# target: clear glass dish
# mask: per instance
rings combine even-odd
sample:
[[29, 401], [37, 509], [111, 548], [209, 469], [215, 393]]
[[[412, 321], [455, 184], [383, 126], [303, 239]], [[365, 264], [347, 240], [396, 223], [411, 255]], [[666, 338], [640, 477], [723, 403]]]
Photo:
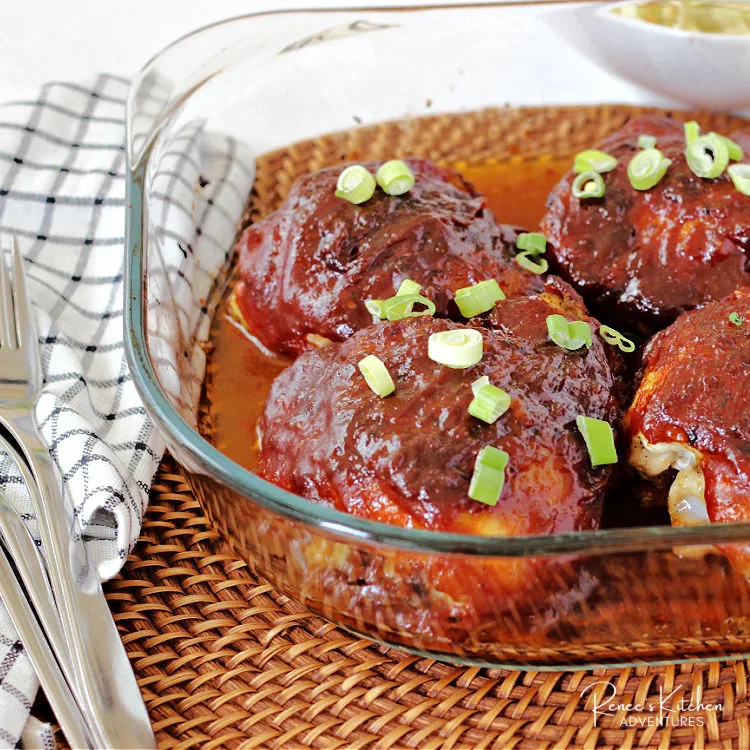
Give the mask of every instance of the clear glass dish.
[[[125, 341], [132, 374], [144, 402], [178, 460], [194, 473], [190, 480], [208, 512], [243, 557], [284, 592], [341, 625], [381, 641], [442, 658], [499, 666], [545, 668], [717, 658], [750, 654], [750, 592], [746, 580], [717, 555], [700, 556], [702, 545], [750, 545], [750, 524], [679, 528], [661, 526], [514, 538], [477, 537], [406, 529], [362, 520], [314, 504], [265, 482], [221, 453], [198, 431], [199, 408], [211, 319], [231, 273], [231, 248], [253, 181], [252, 160], [272, 150], [331, 132], [393, 120], [411, 124], [419, 116], [506, 106], [592, 105], [609, 102], [645, 106], [670, 105], [602, 70], [556, 32], [556, 16], [582, 4], [518, 3], [433, 8], [283, 12], [246, 16], [207, 27], [172, 44], [149, 63], [133, 86], [129, 107], [127, 148], [129, 161]], [[464, 592], [481, 591], [485, 581], [520, 580], [480, 606], [457, 606], [449, 618], [430, 617], [445, 575]], [[215, 206], [209, 227], [202, 224], [208, 205]]]

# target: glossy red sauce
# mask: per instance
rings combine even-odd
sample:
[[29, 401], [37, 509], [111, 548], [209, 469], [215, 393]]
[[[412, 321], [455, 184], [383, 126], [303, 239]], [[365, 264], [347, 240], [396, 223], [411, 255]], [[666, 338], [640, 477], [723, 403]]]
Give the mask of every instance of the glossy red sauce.
[[[616, 381], [610, 365], [612, 350], [597, 336], [590, 346], [573, 353], [549, 342], [546, 320], [549, 315], [562, 313], [596, 327], [596, 321], [586, 316], [582, 301], [563, 281], [551, 278], [540, 296], [508, 298], [483, 318], [460, 323], [429, 316], [366, 327], [337, 346], [327, 346], [308, 352], [274, 381], [262, 418], [263, 448], [257, 472], [276, 485], [353, 515], [399, 526], [465, 533], [523, 535], [598, 528], [602, 497], [613, 481], [613, 466], [592, 467], [574, 420], [582, 413], [615, 425], [619, 419]], [[465, 369], [452, 369], [430, 359], [425, 343], [432, 333], [466, 329], [469, 325], [482, 332], [483, 348], [480, 363]], [[488, 445], [505, 450], [510, 456], [502, 499], [495, 507], [473, 501], [468, 492], [477, 453]], [[504, 417], [489, 425], [470, 416], [471, 383], [482, 375], [510, 394], [511, 403]], [[357, 368], [357, 362], [375, 352], [392, 375], [396, 391], [387, 398], [375, 398]]]
[[[248, 330], [272, 351], [295, 356], [314, 347], [309, 335], [321, 336], [332, 341], [346, 340], [355, 332], [372, 325], [372, 315], [365, 304], [367, 300], [388, 298], [406, 277], [422, 285], [420, 293], [435, 305], [435, 317], [461, 319], [453, 291], [493, 277], [509, 299], [542, 292], [542, 279], [514, 262], [518, 232], [512, 225], [497, 223], [486, 207], [486, 200], [456, 171], [419, 158], [408, 158], [405, 162], [415, 176], [415, 184], [403, 195], [394, 198], [379, 189], [361, 206], [335, 196], [342, 167], [334, 166], [303, 176], [294, 183], [279, 210], [246, 228], [237, 244], [239, 279], [233, 298]], [[366, 161], [359, 164], [373, 174], [380, 168], [380, 162]]]
[[[722, 298], [750, 281], [750, 200], [734, 187], [728, 173], [709, 180], [696, 176], [686, 162], [683, 126], [677, 121], [654, 115], [645, 115], [634, 119], [595, 147], [618, 159], [617, 167], [603, 175], [607, 193], [601, 198], [580, 201], [571, 194], [572, 172], [550, 194], [548, 211], [541, 228], [550, 243], [549, 259], [553, 270], [578, 288], [593, 315], [616, 320], [626, 330], [650, 333], [668, 325], [682, 312]], [[627, 166], [638, 149], [638, 137], [649, 134], [656, 138], [659, 150], [671, 161], [668, 170], [656, 186], [646, 192], [632, 189]], [[730, 136], [742, 142], [746, 135], [734, 134]]]
[[[256, 427], [273, 380], [291, 360], [266, 353], [230, 319], [224, 306], [220, 312], [214, 328], [209, 385], [209, 401], [215, 429], [214, 444], [233, 460], [251, 470], [255, 468], [258, 458]], [[558, 159], [542, 157], [532, 160], [515, 159], [504, 163], [491, 162], [471, 166], [460, 163], [453, 165], [487, 198], [489, 206], [499, 222], [536, 229], [545, 210], [546, 196], [570, 166], [571, 158]]]
[[[698, 450], [702, 456], [700, 463], [706, 480], [705, 495], [709, 516], [714, 523], [747, 520], [750, 516], [750, 375], [750, 288], [745, 287], [723, 300], [683, 315], [671, 327], [652, 338], [645, 352], [643, 380], [628, 413], [627, 424], [629, 437], [642, 433], [650, 443], [682, 442]], [[730, 322], [729, 315], [737, 313], [743, 322], [738, 326]], [[722, 367], [715, 366], [718, 359]]]

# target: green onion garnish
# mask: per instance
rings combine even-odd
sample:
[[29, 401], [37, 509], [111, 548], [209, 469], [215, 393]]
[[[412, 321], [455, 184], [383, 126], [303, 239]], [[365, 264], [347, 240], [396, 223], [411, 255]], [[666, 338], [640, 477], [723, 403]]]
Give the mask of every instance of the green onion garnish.
[[738, 161], [742, 159], [744, 155], [742, 147], [738, 144], [732, 140], [724, 136], [718, 136], [724, 141], [727, 146], [729, 155], [729, 159], [732, 161]]
[[519, 250], [528, 252], [534, 254], [544, 254], [546, 251], [547, 241], [545, 236], [540, 233], [520, 233], [516, 240], [516, 246]]
[[670, 159], [666, 158], [661, 151], [655, 148], [649, 148], [635, 154], [630, 161], [627, 169], [628, 177], [633, 188], [637, 190], [646, 190], [655, 186], [664, 176], [671, 163]]
[[743, 324], [744, 320], [736, 311], [729, 314], [729, 321], [735, 326], [739, 327]]
[[397, 291], [395, 296], [414, 295], [420, 293], [422, 286], [416, 282], [407, 278], [402, 281]]
[[409, 191], [415, 185], [415, 179], [414, 175], [408, 166], [402, 160], [391, 160], [382, 164], [377, 171], [376, 176], [377, 183], [388, 195], [395, 196], [401, 195]]
[[[416, 293], [404, 293], [409, 289], [422, 289], [419, 284], [408, 279], [403, 282], [394, 296], [384, 300], [374, 299], [365, 301], [366, 309], [373, 315], [381, 319], [387, 319], [393, 321], [426, 315], [434, 315], [436, 308], [435, 304], [427, 298]], [[426, 309], [417, 311], [413, 309], [416, 304], [423, 305]]]
[[572, 192], [573, 196], [580, 199], [595, 198], [599, 198], [604, 196], [606, 190], [604, 180], [599, 172], [587, 171], [577, 175], [572, 184]]
[[593, 342], [591, 328], [587, 322], [583, 321], [573, 321], [569, 322], [562, 315], [556, 314], [547, 316], [546, 320], [549, 338], [558, 345], [568, 350], [575, 350], [579, 349], [583, 346], [590, 348]]
[[540, 258], [536, 252], [530, 251], [525, 251], [515, 255], [515, 261], [523, 268], [534, 273], [539, 274], [545, 273], [548, 269], [548, 261], [544, 258]]
[[358, 367], [368, 386], [378, 395], [382, 398], [395, 391], [395, 385], [384, 363], [377, 357], [373, 355], [369, 355], [358, 362]]
[[471, 385], [473, 394], [475, 397], [481, 389], [486, 385], [490, 385], [489, 376], [482, 376], [473, 381]]
[[505, 299], [505, 295], [496, 280], [492, 279], [480, 282], [469, 287], [458, 289], [455, 294], [455, 301], [462, 316], [467, 319], [491, 310], [497, 302]]
[[584, 439], [590, 458], [592, 466], [596, 466], [617, 463], [617, 455], [612, 427], [606, 421], [579, 415], [576, 419], [576, 424]]
[[684, 124], [684, 133], [686, 145], [690, 145], [690, 143], [700, 136], [700, 127], [696, 121], [690, 121], [685, 123]]
[[589, 149], [577, 154], [574, 161], [573, 171], [578, 174], [592, 171], [598, 173], [605, 173], [612, 170], [617, 166], [618, 160], [614, 157], [602, 151], [593, 149]]
[[731, 165], [727, 168], [727, 172], [737, 190], [745, 195], [750, 195], [750, 165], [743, 163], [741, 164], [735, 164]]
[[518, 235], [516, 242], [516, 247], [524, 252], [518, 253], [515, 257], [517, 263], [523, 268], [537, 274], [545, 273], [548, 269], [548, 263], [545, 259], [534, 257], [545, 253], [547, 242], [545, 236], [539, 233], [522, 233]]
[[508, 410], [511, 402], [511, 397], [506, 391], [496, 386], [489, 384], [484, 384], [482, 387], [478, 388], [468, 408], [468, 413], [472, 416], [477, 418], [489, 424], [493, 424], [498, 418]]
[[698, 177], [712, 179], [720, 176], [728, 166], [729, 160], [729, 149], [725, 141], [714, 132], [694, 139], [688, 145], [685, 154], [688, 165], [693, 173]]
[[[742, 159], [744, 154], [741, 146], [727, 137], [714, 133], [710, 133], [709, 136], [714, 136], [724, 142], [727, 148], [729, 160], [734, 161], [738, 161]], [[700, 132], [700, 127], [696, 121], [691, 121], [684, 124], [685, 142], [688, 147], [696, 140], [701, 137]]]
[[336, 197], [342, 198], [356, 205], [360, 204], [370, 199], [374, 194], [376, 186], [375, 178], [372, 175], [366, 168], [360, 165], [351, 165], [342, 171], [338, 178], [335, 193]]
[[644, 134], [638, 136], [637, 143], [638, 147], [645, 150], [655, 148], [657, 141], [655, 136]]
[[[391, 321], [395, 321], [407, 318], [434, 315], [436, 308], [435, 304], [427, 298], [417, 294], [411, 294], [409, 295], [397, 295], [382, 302], [382, 311], [385, 318]], [[423, 305], [426, 309], [417, 311], [413, 310], [415, 304]]]
[[505, 476], [505, 472], [509, 459], [508, 453], [492, 446], [484, 446], [477, 455], [468, 493], [470, 498], [490, 506], [496, 505], [502, 492]]
[[385, 314], [383, 308], [384, 300], [375, 299], [371, 300], [366, 300], [365, 303], [366, 309], [374, 316], [380, 319], [385, 319]]
[[617, 330], [605, 325], [601, 325], [598, 330], [598, 332], [603, 339], [608, 343], [619, 348], [622, 351], [626, 353], [632, 353], [635, 349], [635, 343], [621, 334]]
[[445, 331], [431, 334], [428, 340], [428, 357], [434, 361], [455, 369], [464, 369], [472, 366], [481, 360], [483, 351], [483, 339], [481, 334], [477, 329], [462, 329]]

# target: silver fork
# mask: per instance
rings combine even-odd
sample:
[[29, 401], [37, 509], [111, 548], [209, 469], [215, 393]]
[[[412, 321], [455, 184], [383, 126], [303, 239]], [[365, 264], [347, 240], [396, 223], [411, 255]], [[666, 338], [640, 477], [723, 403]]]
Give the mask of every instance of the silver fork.
[[60, 615], [68, 653], [56, 655], [67, 666], [76, 698], [91, 730], [98, 748], [155, 748], [155, 741], [146, 709], [102, 590], [98, 576], [88, 557], [81, 539], [76, 536], [73, 515], [67, 513], [59, 481], [48, 450], [40, 438], [34, 416], [34, 408], [42, 387], [42, 373], [36, 331], [25, 284], [22, 255], [14, 238], [12, 245], [12, 284], [3, 252], [0, 247], [0, 420], [20, 447], [33, 475], [30, 491], [45, 553], [51, 586]]
[[[61, 627], [47, 581], [47, 573], [35, 544], [21, 519], [0, 491], [0, 531], [2, 535], [0, 546], [0, 594], [39, 679], [40, 683], [64, 734], [72, 748], [94, 748], [90, 732], [59, 662], [55, 657], [50, 634], [57, 636], [59, 645]], [[18, 580], [9, 560], [9, 555], [15, 564], [25, 589]], [[30, 597], [33, 607], [28, 603]]]

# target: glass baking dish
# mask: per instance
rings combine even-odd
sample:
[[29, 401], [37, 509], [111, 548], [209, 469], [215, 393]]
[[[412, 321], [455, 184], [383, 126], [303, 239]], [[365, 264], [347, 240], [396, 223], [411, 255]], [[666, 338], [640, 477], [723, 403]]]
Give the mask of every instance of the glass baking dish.
[[[750, 656], [750, 588], [720, 555], [701, 555], [704, 545], [750, 545], [750, 524], [678, 528], [658, 526], [511, 538], [479, 537], [405, 529], [359, 519], [316, 505], [267, 483], [229, 459], [202, 436], [200, 405], [211, 320], [232, 273], [231, 250], [254, 178], [253, 163], [263, 154], [333, 132], [394, 121], [407, 130], [422, 117], [492, 108], [614, 104], [667, 107], [671, 104], [604, 72], [556, 32], [557, 18], [582, 4], [516, 3], [403, 9], [293, 11], [243, 16], [199, 30], [168, 47], [148, 64], [133, 86], [129, 105], [127, 147], [129, 161], [125, 341], [131, 370], [142, 399], [177, 459], [192, 472], [190, 482], [213, 520], [251, 566], [304, 606], [372, 639], [441, 658], [497, 666], [549, 668]], [[447, 579], [477, 603], [486, 581], [509, 581], [491, 601], [457, 608], [448, 617], [433, 614], [440, 582]], [[368, 158], [368, 141], [363, 138], [357, 157]], [[275, 189], [288, 187], [280, 170]], [[212, 206], [210, 227], [203, 221]]]

